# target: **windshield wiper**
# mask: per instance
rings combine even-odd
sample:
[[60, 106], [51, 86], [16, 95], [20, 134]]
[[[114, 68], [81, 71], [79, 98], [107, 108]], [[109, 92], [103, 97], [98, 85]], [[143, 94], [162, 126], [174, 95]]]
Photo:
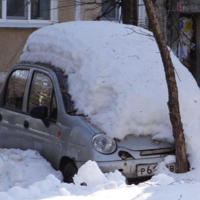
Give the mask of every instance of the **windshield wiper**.
[[73, 114], [77, 112], [79, 110], [77, 109], [69, 109], [68, 111], [67, 109], [67, 114]]
[[81, 114], [77, 114], [75, 113], [79, 110], [77, 109], [69, 109], [68, 111], [67, 109], [67, 114], [73, 115], [76, 116], [82, 116], [87, 117], [87, 115]]

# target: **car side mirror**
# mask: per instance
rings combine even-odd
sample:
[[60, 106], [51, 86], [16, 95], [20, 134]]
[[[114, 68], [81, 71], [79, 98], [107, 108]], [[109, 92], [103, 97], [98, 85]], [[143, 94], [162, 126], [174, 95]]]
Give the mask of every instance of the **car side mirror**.
[[30, 112], [30, 116], [37, 119], [41, 119], [46, 127], [49, 127], [49, 123], [46, 118], [47, 118], [48, 113], [48, 109], [47, 106], [37, 106], [33, 108], [32, 108]]

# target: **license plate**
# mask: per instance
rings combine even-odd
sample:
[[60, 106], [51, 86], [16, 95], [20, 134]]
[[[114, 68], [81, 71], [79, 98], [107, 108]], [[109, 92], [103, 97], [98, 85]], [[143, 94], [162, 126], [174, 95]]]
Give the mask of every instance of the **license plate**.
[[172, 172], [176, 173], [177, 171], [176, 163], [174, 163], [166, 165], [167, 168]]
[[[137, 165], [137, 176], [141, 177], [142, 176], [150, 176], [154, 175], [155, 167], [156, 169], [157, 164], [146, 164], [142, 165]], [[175, 163], [171, 163], [173, 164], [169, 164], [165, 166], [168, 167], [171, 172], [176, 172], [176, 165]]]
[[155, 168], [157, 165], [158, 164], [149, 164], [147, 165], [137, 165], [137, 176], [141, 176], [139, 177], [144, 176], [152, 176], [154, 174]]

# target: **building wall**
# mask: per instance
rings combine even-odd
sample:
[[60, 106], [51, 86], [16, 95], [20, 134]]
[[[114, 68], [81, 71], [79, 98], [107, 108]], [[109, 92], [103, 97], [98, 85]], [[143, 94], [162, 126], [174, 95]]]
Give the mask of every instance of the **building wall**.
[[36, 30], [35, 28], [0, 28], [0, 71], [3, 72], [7, 72], [12, 66], [18, 62], [23, 49], [23, 45], [24, 45], [28, 37], [32, 32]]
[[59, 24], [61, 22], [74, 21], [75, 19], [75, 14], [76, 10], [75, 1], [73, 0], [68, 0], [62, 1], [64, 0], [59, 0], [58, 3], [58, 20]]
[[[98, 14], [101, 10], [101, 7], [97, 4], [102, 2], [100, 1], [102, 0], [96, 0], [95, 3], [96, 4], [91, 4], [91, 1], [89, 0], [83, 0], [85, 1], [79, 0], [68, 0], [62, 1], [64, 0], [59, 0], [59, 4], [58, 5], [59, 9], [58, 16], [58, 20], [59, 22], [63, 22], [79, 20], [86, 20], [84, 21], [90, 20], [94, 20]], [[88, 3], [90, 4], [87, 4]]]
[[[86, 1], [88, 0], [85, 1], [86, 4], [81, 6], [81, 10], [80, 14], [81, 16], [81, 20], [86, 20], [84, 21], [93, 20], [98, 16], [99, 12], [101, 12], [101, 8], [100, 3], [101, 5], [101, 0], [97, 0], [95, 1], [97, 4], [93, 4], [89, 5], [86, 3], [91, 1], [90, 0]], [[99, 3], [99, 6], [98, 4]]]

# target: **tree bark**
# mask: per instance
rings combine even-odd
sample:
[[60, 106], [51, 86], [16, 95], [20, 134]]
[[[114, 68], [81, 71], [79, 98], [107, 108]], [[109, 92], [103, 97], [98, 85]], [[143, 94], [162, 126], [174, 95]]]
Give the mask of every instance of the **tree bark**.
[[183, 173], [188, 171], [188, 162], [186, 154], [185, 145], [185, 140], [183, 132], [183, 127], [180, 114], [179, 107], [178, 94], [178, 90], [176, 82], [174, 68], [166, 42], [159, 26], [158, 20], [157, 20], [155, 12], [153, 5], [152, 0], [143, 0], [146, 7], [147, 13], [150, 21], [151, 21], [153, 33], [159, 48], [161, 55], [164, 67], [166, 78], [168, 89], [169, 100], [168, 103], [170, 119], [172, 125], [172, 129], [175, 141], [176, 156], [176, 160], [178, 171], [179, 173]]
[[134, 14], [133, 9], [133, 0], [123, 0], [121, 1], [122, 13], [122, 20], [124, 24], [133, 24], [133, 12]]

